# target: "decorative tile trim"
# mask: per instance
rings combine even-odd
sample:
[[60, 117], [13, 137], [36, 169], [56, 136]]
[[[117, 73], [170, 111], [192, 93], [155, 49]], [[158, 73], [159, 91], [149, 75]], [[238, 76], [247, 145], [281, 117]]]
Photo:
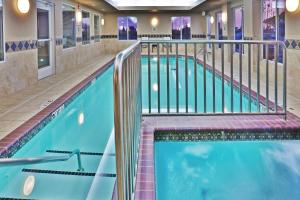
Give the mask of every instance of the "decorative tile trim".
[[5, 43], [5, 51], [9, 53], [10, 52], [15, 52], [28, 50], [37, 49], [38, 42], [36, 41], [38, 40], [26, 40], [22, 41], [10, 41]]
[[244, 40], [253, 40], [253, 37], [244, 37]]
[[56, 38], [56, 46], [64, 45], [63, 44], [63, 38]]
[[192, 34], [192, 38], [199, 38], [203, 39], [207, 37], [206, 36], [205, 34]]
[[228, 131], [218, 130], [205, 131], [195, 130], [168, 130], [170, 131], [162, 130], [156, 130], [154, 133], [155, 141], [182, 141], [186, 142], [191, 141], [236, 141], [263, 140], [300, 140], [300, 132], [294, 131], [296, 132], [290, 131], [283, 131], [279, 132], [275, 130], [269, 130], [267, 133], [265, 130], [259, 129], [253, 132], [242, 130], [235, 131], [235, 130]]
[[170, 34], [142, 34], [138, 35], [138, 38], [146, 37], [151, 38], [157, 38], [170, 37], [171, 39], [172, 35]]
[[114, 58], [109, 62], [78, 84], [48, 106], [16, 129], [9, 134], [7, 136], [0, 140], [0, 158], [11, 157], [21, 148], [37, 134], [49, 123], [55, 118], [56, 118], [58, 114], [83, 92], [87, 89], [93, 80], [98, 78], [113, 64]]
[[118, 35], [101, 35], [101, 39], [111, 39], [118, 38]]
[[286, 39], [285, 42], [286, 48], [290, 49], [294, 49], [299, 50], [300, 48], [300, 40], [290, 39]]
[[82, 37], [77, 37], [76, 39], [77, 43], [83, 42], [82, 41]]

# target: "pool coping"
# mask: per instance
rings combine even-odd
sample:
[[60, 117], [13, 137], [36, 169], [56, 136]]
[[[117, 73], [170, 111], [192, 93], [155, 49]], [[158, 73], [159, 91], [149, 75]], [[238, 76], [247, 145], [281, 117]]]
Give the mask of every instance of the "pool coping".
[[64, 108], [64, 107], [68, 105], [89, 86], [93, 80], [97, 78], [107, 70], [114, 62], [115, 58], [112, 58], [105, 64], [101, 66], [94, 72], [86, 78], [80, 82], [68, 91], [54, 101], [49, 105], [28, 120], [24, 123], [11, 132], [6, 136], [0, 140], [0, 158], [11, 157], [33, 137], [43, 128], [59, 114]]

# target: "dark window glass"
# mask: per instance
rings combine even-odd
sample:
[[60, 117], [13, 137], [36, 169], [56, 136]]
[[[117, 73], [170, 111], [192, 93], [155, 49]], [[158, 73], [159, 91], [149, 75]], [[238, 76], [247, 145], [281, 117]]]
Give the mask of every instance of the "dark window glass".
[[95, 42], [101, 41], [100, 40], [100, 17], [98, 15], [94, 15], [94, 36], [95, 40], [94, 38]]
[[90, 43], [90, 13], [83, 11], [82, 12], [82, 43], [85, 44]]
[[172, 39], [191, 39], [191, 18], [189, 17], [173, 17], [171, 18], [172, 28]]
[[136, 40], [137, 38], [137, 18], [135, 17], [129, 17], [125, 16], [127, 17], [118, 17], [118, 32], [119, 40]]
[[3, 61], [4, 59], [4, 43], [3, 39], [4, 41], [3, 36], [3, 8], [2, 1], [0, 0], [0, 61]]
[[65, 48], [74, 47], [76, 44], [76, 27], [75, 12], [75, 8], [67, 5], [63, 5], [62, 10], [63, 8], [63, 48]]
[[[284, 41], [285, 37], [285, 0], [263, 0], [262, 5], [262, 16], [263, 40], [277, 40]], [[263, 57], [264, 59], [268, 58], [269, 60], [273, 60], [275, 57], [275, 48], [273, 45], [269, 45], [268, 50], [268, 56], [266, 46], [264, 46], [263, 51]], [[280, 48], [278, 56], [278, 61], [282, 63], [283, 57], [282, 48], [281, 50]]]
[[[242, 7], [238, 7], [240, 8], [235, 8], [234, 11], [234, 39], [237, 40], [242, 40], [243, 38], [243, 11]], [[235, 47], [235, 51], [238, 52], [240, 51], [240, 45], [236, 45]]]

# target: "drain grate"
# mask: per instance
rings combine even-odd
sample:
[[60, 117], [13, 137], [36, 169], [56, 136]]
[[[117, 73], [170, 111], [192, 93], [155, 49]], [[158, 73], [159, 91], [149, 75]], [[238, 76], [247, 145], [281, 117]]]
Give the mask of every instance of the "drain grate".
[[116, 177], [116, 174], [108, 173], [101, 173], [99, 174], [91, 172], [80, 172], [62, 171], [53, 170], [35, 169], [22, 169], [22, 172], [36, 173], [43, 174], [49, 174], [64, 175], [81, 176], [93, 176], [110, 177]]

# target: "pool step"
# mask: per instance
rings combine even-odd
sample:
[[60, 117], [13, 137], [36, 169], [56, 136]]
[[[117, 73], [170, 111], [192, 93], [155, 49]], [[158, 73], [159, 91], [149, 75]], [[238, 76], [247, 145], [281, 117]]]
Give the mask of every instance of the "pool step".
[[[102, 156], [115, 156], [115, 154], [113, 153], [105, 153], [89, 152], [80, 152], [81, 155], [87, 155]], [[52, 153], [57, 153], [64, 154], [68, 154], [72, 153], [71, 151], [67, 151], [55, 150], [48, 150], [45, 152]]]
[[93, 176], [110, 177], [116, 177], [116, 174], [108, 173], [104, 173], [98, 174], [91, 172], [83, 172], [65, 171], [52, 170], [36, 169], [29, 169], [26, 168], [22, 169], [22, 172], [32, 173], [47, 174], [65, 175], [80, 176]]

